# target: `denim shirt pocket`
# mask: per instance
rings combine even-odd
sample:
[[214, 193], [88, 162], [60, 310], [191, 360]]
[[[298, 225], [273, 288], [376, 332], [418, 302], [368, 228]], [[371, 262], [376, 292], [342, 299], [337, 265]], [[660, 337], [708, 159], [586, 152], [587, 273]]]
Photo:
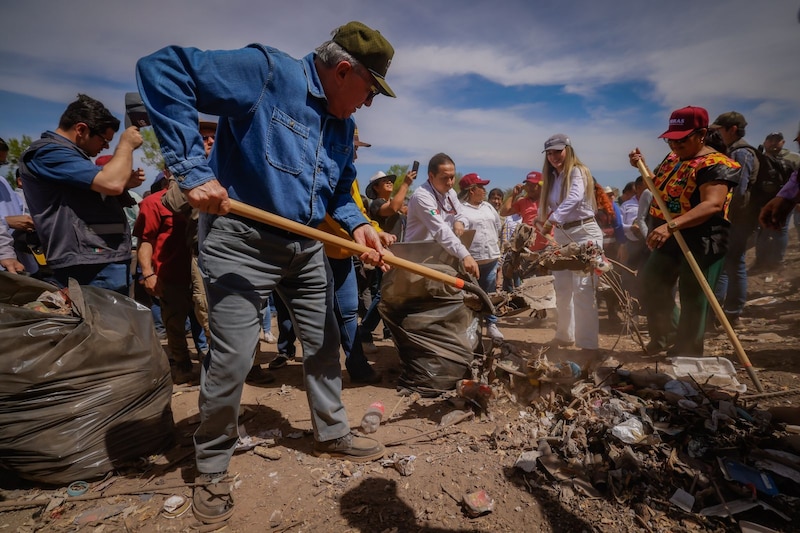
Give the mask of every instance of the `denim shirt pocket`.
[[335, 189], [343, 170], [347, 165], [351, 158], [352, 144], [332, 143], [330, 150], [331, 159], [336, 168], [336, 172], [328, 172], [330, 179], [330, 185], [332, 190]]
[[306, 159], [307, 145], [309, 141], [310, 128], [301, 123], [276, 107], [273, 111], [270, 121], [267, 134], [267, 146], [266, 157], [268, 162], [277, 169], [293, 175], [299, 175], [303, 170]]

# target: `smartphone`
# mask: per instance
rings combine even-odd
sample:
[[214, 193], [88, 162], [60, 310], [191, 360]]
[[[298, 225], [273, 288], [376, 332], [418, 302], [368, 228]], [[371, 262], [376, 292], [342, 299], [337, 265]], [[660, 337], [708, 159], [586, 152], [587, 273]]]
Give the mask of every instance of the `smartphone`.
[[411, 170], [415, 172], [417, 172], [419, 168], [419, 161], [415, 161], [417, 160], [413, 161], [412, 169]]

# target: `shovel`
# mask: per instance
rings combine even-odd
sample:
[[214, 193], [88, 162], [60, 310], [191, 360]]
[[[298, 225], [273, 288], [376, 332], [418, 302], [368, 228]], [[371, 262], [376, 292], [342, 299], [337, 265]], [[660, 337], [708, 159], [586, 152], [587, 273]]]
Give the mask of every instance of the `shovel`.
[[[293, 221], [272, 213], [259, 209], [236, 200], [230, 199], [231, 213], [315, 240], [346, 249], [355, 255], [372, 252], [374, 250], [366, 246]], [[391, 254], [382, 256], [384, 262], [388, 265], [406, 270], [432, 280], [441, 282], [452, 287], [470, 292], [479, 297], [484, 307], [490, 314], [494, 314], [494, 307], [489, 297], [478, 285], [401, 258]]]

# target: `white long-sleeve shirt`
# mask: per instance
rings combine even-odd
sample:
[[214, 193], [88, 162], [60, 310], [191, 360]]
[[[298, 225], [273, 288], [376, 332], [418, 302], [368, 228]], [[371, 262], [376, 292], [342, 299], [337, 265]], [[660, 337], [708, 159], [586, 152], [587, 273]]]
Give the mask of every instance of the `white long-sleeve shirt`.
[[639, 229], [643, 235], [647, 236], [649, 231], [647, 224], [647, 218], [650, 206], [653, 200], [652, 192], [648, 189], [645, 189], [639, 199], [637, 219]]
[[498, 212], [487, 202], [483, 201], [477, 206], [467, 203], [462, 203], [465, 222], [465, 229], [470, 230], [475, 230], [475, 234], [469, 249], [470, 255], [478, 262], [497, 259], [500, 255], [499, 238], [502, 225]]
[[578, 167], [573, 167], [571, 175], [571, 185], [562, 202], [561, 197], [562, 189], [565, 183], [563, 172], [558, 175], [554, 181], [548, 199], [548, 207], [552, 212], [548, 218], [555, 226], [594, 217], [595, 213], [591, 202], [586, 199], [584, 182], [582, 174]]
[[452, 229], [454, 221], [464, 222], [462, 203], [458, 201], [456, 193], [451, 189], [444, 195], [436, 191], [428, 180], [413, 192], [409, 200], [405, 235], [404, 242], [433, 240], [439, 243], [447, 252], [461, 260], [470, 255], [469, 251], [455, 234]]
[[638, 216], [639, 204], [639, 200], [634, 196], [633, 196], [620, 205], [620, 210], [622, 217], [622, 225], [625, 236], [629, 241], [638, 241], [639, 239], [631, 229]]

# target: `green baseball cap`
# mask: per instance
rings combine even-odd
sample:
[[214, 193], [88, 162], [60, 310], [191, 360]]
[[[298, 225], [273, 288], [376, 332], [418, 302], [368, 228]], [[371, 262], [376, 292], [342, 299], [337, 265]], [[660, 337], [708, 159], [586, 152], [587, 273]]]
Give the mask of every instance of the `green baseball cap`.
[[747, 123], [743, 115], [735, 111], [730, 111], [719, 115], [711, 125], [709, 129], [725, 128], [729, 128], [735, 125], [740, 129], [745, 128]]
[[370, 72], [378, 85], [379, 92], [387, 96], [395, 98], [395, 94], [386, 82], [385, 77], [395, 51], [392, 46], [380, 33], [357, 21], [352, 21], [336, 29], [332, 40], [350, 54]]

